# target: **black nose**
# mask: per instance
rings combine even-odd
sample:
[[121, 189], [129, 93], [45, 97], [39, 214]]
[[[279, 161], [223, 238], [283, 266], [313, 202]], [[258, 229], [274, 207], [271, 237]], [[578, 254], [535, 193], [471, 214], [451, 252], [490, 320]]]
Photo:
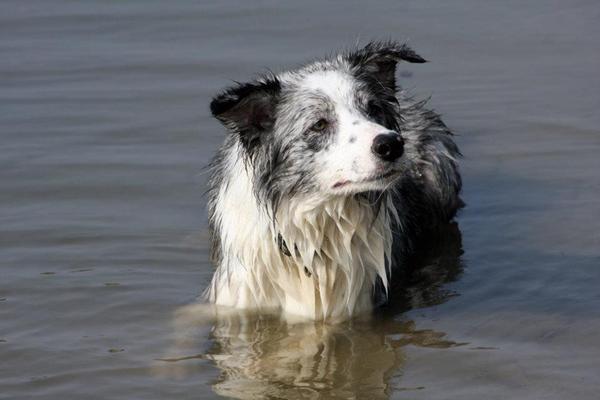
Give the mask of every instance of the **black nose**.
[[381, 159], [385, 161], [393, 161], [397, 159], [402, 156], [403, 152], [404, 142], [401, 136], [395, 132], [391, 133], [381, 134], [374, 138], [373, 143], [371, 148], [373, 152]]

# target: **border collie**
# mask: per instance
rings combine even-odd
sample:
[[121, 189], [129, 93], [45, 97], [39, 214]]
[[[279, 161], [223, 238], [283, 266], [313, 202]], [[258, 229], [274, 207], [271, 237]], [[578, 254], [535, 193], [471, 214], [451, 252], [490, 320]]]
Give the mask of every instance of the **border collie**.
[[342, 320], [369, 311], [387, 298], [389, 282], [395, 268], [406, 268], [397, 262], [425, 233], [451, 220], [463, 205], [459, 195], [461, 184], [457, 161], [460, 154], [449, 130], [437, 114], [426, 108], [426, 101], [416, 101], [399, 88], [395, 75], [397, 62], [423, 63], [427, 62], [406, 45], [390, 42], [370, 42], [365, 47], [341, 53], [286, 72], [264, 75], [252, 81], [232, 86], [211, 99], [211, 113], [230, 131], [211, 165], [208, 208], [213, 247], [212, 256], [217, 268], [204, 296], [217, 305], [256, 310], [274, 310], [315, 320]]

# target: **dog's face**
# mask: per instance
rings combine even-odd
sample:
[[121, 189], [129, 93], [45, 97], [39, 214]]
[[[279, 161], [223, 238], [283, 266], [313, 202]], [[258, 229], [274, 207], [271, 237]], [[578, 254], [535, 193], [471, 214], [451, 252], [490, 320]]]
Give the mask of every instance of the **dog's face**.
[[395, 72], [397, 63], [401, 60], [420, 63], [426, 61], [406, 46], [393, 43], [371, 43], [362, 49], [309, 65], [298, 70], [268, 77], [228, 89], [211, 102], [211, 111], [235, 136], [253, 170], [257, 193], [276, 203], [283, 195], [310, 194], [348, 195], [363, 192], [384, 190], [400, 177], [407, 167], [400, 109], [396, 96]]

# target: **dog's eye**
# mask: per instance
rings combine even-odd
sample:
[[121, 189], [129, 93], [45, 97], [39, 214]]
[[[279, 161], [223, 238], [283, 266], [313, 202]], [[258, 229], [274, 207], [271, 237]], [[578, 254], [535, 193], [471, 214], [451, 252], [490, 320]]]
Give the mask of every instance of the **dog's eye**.
[[367, 105], [367, 112], [369, 116], [373, 118], [378, 119], [382, 117], [384, 113], [383, 108], [377, 104], [373, 101], [369, 101]]
[[328, 121], [324, 119], [321, 119], [312, 125], [310, 129], [313, 131], [320, 132], [324, 130], [328, 127]]

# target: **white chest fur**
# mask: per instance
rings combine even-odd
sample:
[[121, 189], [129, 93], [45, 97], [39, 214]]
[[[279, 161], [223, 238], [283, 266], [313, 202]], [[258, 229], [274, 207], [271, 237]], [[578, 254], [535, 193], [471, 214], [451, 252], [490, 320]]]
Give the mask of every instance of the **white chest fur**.
[[[343, 319], [371, 310], [374, 286], [379, 276], [387, 289], [386, 267], [389, 263], [392, 244], [391, 224], [396, 212], [387, 196], [378, 210], [364, 198], [346, 197], [293, 199], [283, 203], [278, 210], [274, 223], [263, 206], [259, 206], [252, 190], [251, 176], [240, 165], [233, 165], [233, 172], [227, 185], [222, 186], [217, 199], [215, 217], [215, 234], [219, 235], [222, 257], [206, 295], [209, 301], [221, 305], [241, 308], [280, 309], [288, 314], [314, 319]], [[281, 249], [278, 240], [280, 234], [289, 249], [288, 256]]]

